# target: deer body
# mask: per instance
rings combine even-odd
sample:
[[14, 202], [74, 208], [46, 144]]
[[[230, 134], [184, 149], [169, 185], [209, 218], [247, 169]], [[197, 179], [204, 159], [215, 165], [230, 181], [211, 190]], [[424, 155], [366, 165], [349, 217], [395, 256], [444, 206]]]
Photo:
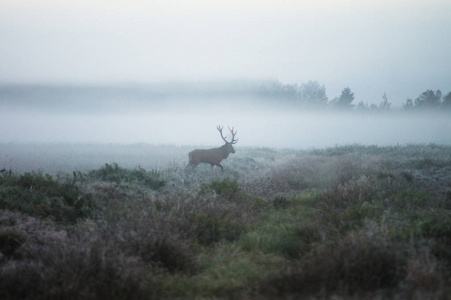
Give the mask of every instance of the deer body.
[[236, 132], [237, 131], [233, 132], [233, 128], [229, 129], [232, 133], [232, 141], [228, 142], [222, 134], [222, 127], [216, 127], [220, 132], [221, 136], [225, 142], [225, 144], [219, 148], [205, 149], [196, 149], [188, 153], [189, 158], [189, 162], [187, 166], [192, 168], [196, 167], [200, 163], [206, 163], [210, 164], [212, 168], [216, 165], [223, 171], [223, 166], [219, 163], [228, 157], [230, 153], [236, 153], [232, 145], [236, 143], [239, 140], [235, 139]]

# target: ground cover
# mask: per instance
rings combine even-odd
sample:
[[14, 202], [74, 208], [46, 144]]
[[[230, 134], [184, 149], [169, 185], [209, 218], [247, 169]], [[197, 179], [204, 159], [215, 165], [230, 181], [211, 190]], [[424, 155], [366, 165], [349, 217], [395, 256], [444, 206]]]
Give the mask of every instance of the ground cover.
[[[0, 295], [1, 299], [77, 298], [96, 299], [101, 297], [110, 299], [225, 298], [251, 299], [296, 298], [446, 298], [451, 291], [451, 147], [436, 145], [412, 145], [387, 147], [351, 145], [330, 148], [306, 150], [243, 148], [223, 162], [225, 172], [202, 165], [194, 170], [186, 170], [184, 158], [177, 159], [157, 168], [125, 166], [109, 161], [85, 171], [47, 173], [37, 170], [18, 171], [5, 167], [0, 174]], [[183, 153], [184, 149], [176, 148], [174, 153]]]

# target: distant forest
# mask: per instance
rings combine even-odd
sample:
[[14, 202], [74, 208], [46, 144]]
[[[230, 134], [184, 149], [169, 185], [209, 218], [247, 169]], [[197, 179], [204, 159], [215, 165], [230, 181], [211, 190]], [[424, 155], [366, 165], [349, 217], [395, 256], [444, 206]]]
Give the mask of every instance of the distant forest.
[[[277, 100], [277, 103], [291, 105], [303, 108], [364, 111], [388, 111], [392, 109], [391, 103], [384, 92], [379, 103], [373, 103], [369, 104], [362, 101], [355, 103], [354, 94], [350, 87], [343, 88], [340, 95], [330, 100], [326, 94], [326, 87], [313, 80], [302, 84], [284, 84], [275, 80], [267, 81], [239, 81], [221, 82], [189, 83], [175, 82], [147, 84], [91, 85], [26, 85], [0, 84], [0, 103], [20, 103], [26, 105], [53, 104], [57, 101], [59, 105], [65, 102], [81, 103], [94, 100], [103, 103], [111, 101], [129, 101], [133, 99], [143, 102], [157, 102], [163, 99], [184, 97], [188, 99], [210, 97], [227, 97], [258, 98], [265, 99], [271, 102]], [[451, 111], [451, 91], [444, 96], [440, 90], [426, 90], [414, 99], [408, 98], [403, 104], [401, 110], [406, 111]]]
[[[371, 104], [362, 102], [354, 103], [354, 94], [350, 87], [345, 87], [339, 96], [329, 100], [326, 94], [326, 87], [320, 84], [316, 81], [311, 81], [301, 84], [285, 84], [275, 81], [270, 83], [262, 84], [259, 92], [263, 96], [289, 99], [302, 106], [319, 108], [324, 107], [335, 109], [366, 111], [386, 111], [391, 109], [391, 104], [385, 92], [380, 102]], [[418, 96], [415, 100], [408, 98], [402, 106], [402, 110], [408, 111], [431, 110], [441, 110], [445, 109], [451, 111], [451, 91], [444, 96], [440, 90], [426, 90]]]

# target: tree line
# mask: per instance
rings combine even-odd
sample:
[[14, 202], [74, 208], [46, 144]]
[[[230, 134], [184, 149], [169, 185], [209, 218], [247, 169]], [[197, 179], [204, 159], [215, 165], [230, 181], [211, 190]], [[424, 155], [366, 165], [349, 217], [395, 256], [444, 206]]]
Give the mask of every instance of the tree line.
[[[303, 84], [283, 84], [279, 82], [267, 82], [261, 86], [260, 93], [265, 96], [283, 98], [304, 106], [314, 107], [318, 108], [323, 107], [346, 110], [371, 111], [386, 111], [391, 109], [391, 104], [385, 92], [380, 102], [376, 104], [367, 104], [362, 101], [355, 103], [355, 97], [350, 87], [346, 87], [342, 90], [340, 95], [330, 100], [328, 98], [326, 94], [326, 89], [324, 85], [320, 85], [317, 81], [310, 81]], [[402, 106], [402, 110], [410, 111], [447, 109], [451, 111], [451, 91], [444, 96], [441, 91], [426, 90], [414, 99], [408, 98]]]
[[[225, 97], [256, 97], [260, 99], [268, 99], [271, 103], [275, 99], [280, 102], [299, 107], [321, 109], [328, 109], [366, 111], [387, 111], [392, 109], [392, 105], [385, 92], [378, 103], [369, 104], [362, 101], [356, 103], [354, 93], [350, 87], [343, 88], [340, 95], [330, 100], [326, 94], [326, 87], [313, 80], [302, 84], [284, 84], [275, 80], [268, 81], [195, 82], [186, 83], [180, 82], [173, 82], [153, 84], [119, 85], [82, 85], [78, 86], [64, 85], [10, 85], [0, 84], [0, 103], [20, 103], [28, 105], [43, 105], [57, 101], [59, 106], [62, 103], [76, 103], [87, 102], [91, 105], [96, 102], [102, 104], [111, 101], [123, 101], [130, 102], [130, 99], [137, 99], [141, 102], [151, 101], [157, 103], [162, 100], [173, 98], [207, 98], [220, 96]], [[440, 90], [426, 90], [414, 99], [408, 98], [402, 106], [402, 110], [409, 111], [438, 110], [446, 110], [451, 111], [451, 91], [444, 96]]]

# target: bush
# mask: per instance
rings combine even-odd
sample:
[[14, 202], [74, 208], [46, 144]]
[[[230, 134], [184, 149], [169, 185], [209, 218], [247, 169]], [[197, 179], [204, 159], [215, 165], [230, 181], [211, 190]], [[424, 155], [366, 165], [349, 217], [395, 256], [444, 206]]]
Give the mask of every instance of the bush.
[[270, 238], [261, 250], [265, 252], [280, 255], [288, 259], [299, 259], [309, 252], [311, 249], [313, 244], [319, 242], [321, 238], [317, 228], [309, 225], [304, 225], [298, 228], [284, 228], [284, 230], [279, 230], [271, 234]]
[[379, 173], [374, 176], [369, 177], [365, 176], [351, 180], [334, 188], [319, 194], [316, 200], [312, 205], [317, 209], [321, 222], [332, 230], [343, 234], [351, 230], [356, 230], [360, 228], [369, 220], [380, 221], [384, 213], [389, 213], [388, 219], [392, 222], [398, 222], [394, 229], [398, 233], [400, 228], [404, 230], [412, 224], [412, 230], [416, 228], [417, 221], [408, 219], [415, 217], [417, 212], [427, 209], [442, 209], [446, 207], [446, 201], [434, 198], [425, 190], [416, 186], [401, 175], [385, 174]]
[[304, 295], [316, 295], [324, 298], [336, 294], [343, 296], [348, 296], [382, 289], [395, 288], [405, 278], [407, 262], [405, 249], [389, 241], [378, 238], [371, 238], [363, 236], [348, 237], [337, 242], [327, 243], [318, 248], [303, 259], [300, 263], [284, 272], [276, 275], [271, 275], [261, 283], [260, 289], [263, 294], [270, 294], [275, 297], [283, 295], [295, 294]]
[[[449, 293], [450, 274], [444, 263], [433, 256], [428, 250], [428, 248], [423, 247], [416, 250], [414, 254], [409, 258], [407, 266], [407, 273], [405, 291], [405, 298], [413, 298], [414, 293], [421, 298], [428, 298], [435, 299], [444, 297], [438, 297], [440, 294]], [[432, 296], [420, 296], [426, 292], [430, 294], [432, 292]]]
[[119, 167], [116, 163], [111, 164], [113, 165], [108, 164], [96, 170], [93, 170], [88, 173], [88, 176], [96, 180], [114, 182], [118, 183], [123, 182], [134, 182], [146, 185], [152, 189], [157, 190], [161, 188], [165, 185], [165, 180], [161, 179], [161, 176], [159, 172], [154, 170], [150, 171], [149, 172], [141, 168], [130, 170], [123, 168]]
[[0, 208], [13, 210], [44, 218], [51, 218], [62, 223], [74, 223], [80, 218], [85, 218], [91, 216], [94, 212], [97, 206], [95, 202], [90, 194], [82, 194], [74, 183], [62, 180], [56, 180], [51, 176], [47, 174], [37, 173], [26, 173], [20, 176], [12, 175], [5, 177], [0, 177]]
[[231, 199], [237, 196], [240, 190], [236, 179], [224, 178], [226, 179], [220, 180], [212, 180], [211, 182], [202, 185], [202, 191], [204, 192], [208, 190], [212, 190], [217, 194], [226, 198]]
[[0, 254], [6, 257], [7, 258], [16, 257], [17, 255], [17, 251], [22, 245], [26, 240], [26, 236], [22, 233], [20, 231], [12, 230], [11, 229], [7, 230], [0, 228]]
[[165, 221], [146, 219], [136, 219], [134, 220], [127, 220], [115, 226], [111, 226], [110, 231], [105, 233], [104, 239], [112, 241], [122, 253], [131, 257], [138, 257], [144, 262], [154, 267], [164, 269], [172, 273], [177, 272], [193, 273], [196, 268], [196, 263], [194, 258], [194, 254], [186, 239], [182, 238], [178, 232], [174, 232], [174, 228], [166, 227]]
[[[70, 235], [63, 231], [56, 231], [53, 222], [43, 222], [35, 218], [7, 211], [0, 211], [0, 252], [8, 259], [0, 259], [0, 299], [45, 299], [49, 298], [68, 299], [129, 299], [158, 299], [158, 289], [154, 283], [158, 274], [164, 273], [164, 270], [178, 271], [182, 268], [193, 268], [186, 262], [193, 257], [184, 253], [186, 247], [184, 242], [173, 237], [164, 237], [142, 236], [147, 232], [151, 232], [153, 228], [145, 227], [138, 233], [130, 230], [130, 224], [119, 224], [113, 225], [101, 222], [97, 224], [90, 220], [70, 227]], [[141, 222], [136, 222], [133, 226], [146, 225]]]
[[236, 221], [228, 219], [226, 216], [199, 214], [195, 213], [190, 216], [187, 225], [191, 228], [188, 228], [188, 234], [200, 244], [203, 245], [208, 246], [221, 241], [233, 241], [238, 239], [244, 230], [244, 226]]
[[148, 274], [138, 261], [124, 257], [105, 245], [98, 244], [94, 245], [73, 245], [69, 243], [58, 247], [44, 247], [40, 249], [39, 256], [32, 260], [20, 261], [11, 260], [2, 265], [0, 273], [0, 298], [5, 299], [16, 299], [20, 298], [31, 299], [46, 299], [50, 298], [69, 299], [116, 299], [120, 298], [147, 299], [152, 299], [152, 281]]
[[290, 202], [287, 198], [286, 196], [280, 195], [278, 196], [276, 196], [273, 201], [273, 207], [277, 209], [285, 209], [289, 207], [290, 206]]

